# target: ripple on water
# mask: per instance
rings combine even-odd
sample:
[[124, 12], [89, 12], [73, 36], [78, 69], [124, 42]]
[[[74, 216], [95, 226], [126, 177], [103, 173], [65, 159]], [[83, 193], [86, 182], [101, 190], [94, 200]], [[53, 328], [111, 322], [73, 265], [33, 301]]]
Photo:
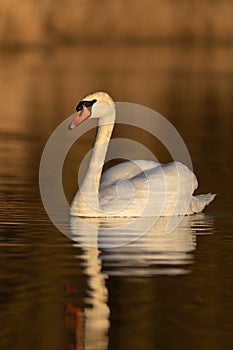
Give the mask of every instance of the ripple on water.
[[[159, 218], [155, 224], [143, 235], [143, 225], [137, 227], [133, 227], [132, 232], [127, 228], [126, 233], [123, 223], [128, 224], [129, 218], [113, 219], [109, 218], [105, 220], [93, 219], [88, 218], [85, 222], [91, 225], [91, 230], [86, 230], [87, 226], [74, 218], [71, 225], [72, 231], [72, 237], [83, 249], [85, 258], [91, 262], [92, 250], [100, 250], [99, 257], [101, 261], [101, 272], [107, 275], [146, 276], [151, 276], [159, 274], [172, 275], [185, 274], [189, 273], [188, 266], [193, 263], [194, 259], [193, 254], [197, 245], [196, 235], [201, 234], [210, 234], [212, 225], [211, 216], [200, 214], [201, 215], [188, 216], [184, 217], [180, 224], [171, 233], [167, 233], [166, 229], [169, 218]], [[113, 226], [115, 230], [113, 235], [112, 231]], [[124, 241], [121, 237], [126, 236]], [[145, 218], [145, 222], [149, 219]]]

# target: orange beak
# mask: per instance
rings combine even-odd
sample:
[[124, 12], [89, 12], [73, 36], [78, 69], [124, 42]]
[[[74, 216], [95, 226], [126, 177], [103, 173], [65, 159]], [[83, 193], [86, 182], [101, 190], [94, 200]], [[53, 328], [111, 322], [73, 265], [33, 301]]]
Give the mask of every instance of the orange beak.
[[83, 106], [83, 109], [77, 113], [77, 114], [73, 120], [70, 124], [68, 128], [70, 129], [70, 130], [75, 128], [78, 125], [85, 120], [90, 117], [91, 113], [90, 112], [86, 106]]

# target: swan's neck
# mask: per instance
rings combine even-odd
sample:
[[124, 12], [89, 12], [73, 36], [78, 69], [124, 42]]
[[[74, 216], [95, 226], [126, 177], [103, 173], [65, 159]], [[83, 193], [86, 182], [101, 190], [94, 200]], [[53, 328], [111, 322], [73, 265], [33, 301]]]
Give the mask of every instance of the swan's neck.
[[82, 191], [89, 192], [90, 190], [97, 193], [99, 192], [100, 180], [103, 167], [109, 143], [112, 133], [114, 126], [114, 122], [109, 123], [105, 124], [98, 123], [96, 136], [89, 163], [87, 171], [85, 177], [81, 186]]
[[99, 194], [100, 180], [108, 147], [114, 126], [115, 114], [107, 120], [98, 119], [97, 131], [93, 148], [92, 149], [88, 167], [85, 176], [78, 192], [74, 198], [71, 208], [71, 213], [75, 215], [84, 216], [92, 214], [93, 215], [97, 214], [100, 209], [99, 202]]

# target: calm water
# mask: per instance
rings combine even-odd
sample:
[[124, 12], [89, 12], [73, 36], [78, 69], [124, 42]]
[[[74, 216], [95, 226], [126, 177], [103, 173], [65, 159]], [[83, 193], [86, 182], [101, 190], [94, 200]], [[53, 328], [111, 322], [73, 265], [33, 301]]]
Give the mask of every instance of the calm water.
[[[0, 349], [91, 349], [95, 350], [114, 349], [150, 350], [155, 349], [231, 349], [233, 344], [232, 333], [232, 276], [233, 270], [232, 249], [233, 189], [232, 180], [233, 84], [232, 47], [125, 47], [105, 47], [63, 48], [50, 51], [9, 52], [0, 54], [0, 154], [1, 158], [0, 177], [1, 201], [0, 268]], [[213, 191], [219, 195], [203, 214], [185, 218], [171, 235], [164, 234], [164, 219], [159, 220], [147, 235], [130, 245], [107, 251], [101, 251], [71, 241], [59, 232], [50, 222], [42, 206], [38, 186], [38, 170], [41, 153], [49, 135], [60, 122], [72, 113], [79, 98], [92, 90], [108, 90], [117, 101], [135, 102], [156, 109], [170, 120], [181, 134], [190, 152], [194, 168], [200, 183], [199, 193]], [[63, 172], [64, 188], [69, 201], [76, 190], [76, 174], [78, 165], [91, 146], [93, 132], [88, 132], [70, 151], [65, 162]], [[142, 130], [117, 126], [114, 136], [134, 138], [151, 149], [161, 162], [169, 161], [169, 155], [162, 145]], [[112, 223], [96, 221], [95, 226], [98, 234]], [[80, 235], [86, 234], [80, 228]]]

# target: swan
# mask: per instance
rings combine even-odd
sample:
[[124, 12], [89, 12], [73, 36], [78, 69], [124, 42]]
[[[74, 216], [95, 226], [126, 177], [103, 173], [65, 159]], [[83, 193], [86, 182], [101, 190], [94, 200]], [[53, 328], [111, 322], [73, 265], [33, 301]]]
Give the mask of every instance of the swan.
[[113, 130], [116, 116], [116, 111], [115, 104], [110, 95], [104, 92], [95, 92], [84, 97], [78, 104], [76, 108], [77, 113], [68, 127], [70, 131], [89, 118], [97, 118], [97, 130], [95, 139], [86, 173], [77, 193], [74, 197], [70, 209], [70, 215], [81, 217], [119, 217], [162, 216], [188, 215], [200, 212], [214, 199], [215, 195], [211, 193], [193, 196], [193, 193], [199, 185], [195, 175], [188, 167], [181, 163], [176, 161], [166, 164], [161, 164], [155, 161], [143, 160], [135, 160], [124, 162], [110, 168], [102, 174], [103, 167], [108, 147]]

